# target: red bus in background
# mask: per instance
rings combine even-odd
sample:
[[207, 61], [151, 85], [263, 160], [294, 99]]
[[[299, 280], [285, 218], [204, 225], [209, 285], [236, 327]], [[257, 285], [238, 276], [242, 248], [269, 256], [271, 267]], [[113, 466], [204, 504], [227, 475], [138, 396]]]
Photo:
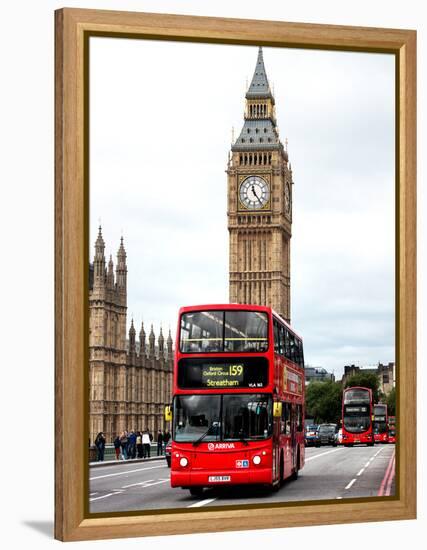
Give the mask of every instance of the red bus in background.
[[297, 478], [299, 470], [304, 466], [304, 362], [302, 341], [284, 320], [269, 307], [232, 304], [185, 307], [180, 309], [174, 365], [173, 407], [166, 407], [165, 418], [172, 423], [171, 486], [189, 489], [192, 496], [199, 496], [206, 487], [248, 484], [263, 484], [277, 490], [285, 478]]
[[389, 443], [395, 443], [396, 441], [396, 420], [395, 416], [389, 416], [388, 419], [388, 430], [389, 428], [388, 435], [388, 439]]
[[388, 443], [389, 436], [388, 435], [388, 422], [387, 405], [380, 403], [374, 405], [374, 414], [373, 425], [374, 437], [375, 443]]
[[360, 387], [350, 387], [345, 389], [343, 393], [342, 412], [342, 442], [344, 446], [351, 446], [364, 443], [370, 446], [374, 446], [374, 441], [372, 421], [373, 416], [373, 401], [371, 389]]

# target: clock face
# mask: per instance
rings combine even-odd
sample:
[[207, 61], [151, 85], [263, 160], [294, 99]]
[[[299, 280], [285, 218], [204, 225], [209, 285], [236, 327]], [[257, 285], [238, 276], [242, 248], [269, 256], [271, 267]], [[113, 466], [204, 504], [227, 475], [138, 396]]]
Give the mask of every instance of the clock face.
[[239, 193], [240, 200], [245, 207], [252, 210], [261, 209], [266, 205], [269, 199], [270, 193], [268, 184], [265, 180], [258, 176], [250, 176], [241, 183]]
[[285, 188], [285, 213], [288, 214], [290, 213], [291, 207], [291, 198], [290, 187], [289, 183], [286, 183]]

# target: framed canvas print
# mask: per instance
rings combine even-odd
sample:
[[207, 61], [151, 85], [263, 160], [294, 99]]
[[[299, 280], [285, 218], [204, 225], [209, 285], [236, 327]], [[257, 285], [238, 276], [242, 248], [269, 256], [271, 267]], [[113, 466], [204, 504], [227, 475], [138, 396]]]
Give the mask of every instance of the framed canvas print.
[[72, 9], [56, 11], [56, 538], [72, 540], [265, 528], [328, 523], [414, 518], [416, 497], [415, 302], [415, 31], [314, 25], [277, 22]]

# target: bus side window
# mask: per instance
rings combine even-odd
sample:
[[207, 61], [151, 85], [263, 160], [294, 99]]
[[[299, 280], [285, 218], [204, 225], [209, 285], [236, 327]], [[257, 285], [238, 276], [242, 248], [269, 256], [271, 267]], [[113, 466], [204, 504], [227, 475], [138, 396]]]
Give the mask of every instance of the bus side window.
[[302, 368], [304, 368], [304, 357], [303, 348], [303, 344], [301, 340], [298, 340], [299, 346], [299, 355], [300, 361], [299, 363]]
[[285, 332], [285, 328], [282, 326], [280, 326], [280, 337], [279, 352], [282, 356], [286, 356], [286, 349]]
[[274, 320], [274, 349], [275, 353], [280, 353], [280, 335], [279, 326], [276, 320]]
[[288, 359], [290, 359], [289, 354], [289, 333], [283, 326], [283, 355]]
[[297, 349], [294, 334], [290, 333], [289, 334], [289, 352], [290, 356], [289, 357], [292, 361], [296, 363], [298, 362]]
[[282, 402], [282, 407], [281, 428], [281, 432], [282, 434], [286, 434], [290, 433], [289, 429], [290, 421], [289, 408], [289, 404], [284, 402]]

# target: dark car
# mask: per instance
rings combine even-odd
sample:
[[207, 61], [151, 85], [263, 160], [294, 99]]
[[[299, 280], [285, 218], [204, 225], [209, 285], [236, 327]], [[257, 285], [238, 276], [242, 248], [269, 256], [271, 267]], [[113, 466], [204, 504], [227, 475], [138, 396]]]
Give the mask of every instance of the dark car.
[[170, 469], [171, 465], [171, 458], [172, 442], [170, 441], [167, 445], [165, 449], [165, 456], [167, 464]]
[[305, 429], [305, 445], [306, 447], [311, 446], [317, 446], [319, 445], [318, 432], [317, 433], [318, 426], [316, 425], [307, 425]]
[[318, 428], [318, 446], [324, 445], [328, 445], [337, 446], [337, 438], [336, 440], [337, 426], [334, 424], [320, 424]]

